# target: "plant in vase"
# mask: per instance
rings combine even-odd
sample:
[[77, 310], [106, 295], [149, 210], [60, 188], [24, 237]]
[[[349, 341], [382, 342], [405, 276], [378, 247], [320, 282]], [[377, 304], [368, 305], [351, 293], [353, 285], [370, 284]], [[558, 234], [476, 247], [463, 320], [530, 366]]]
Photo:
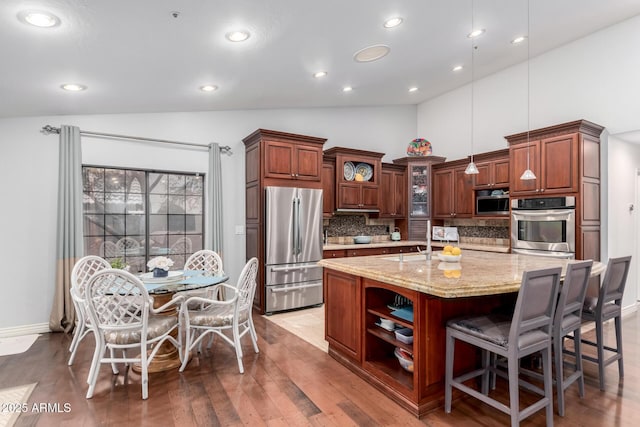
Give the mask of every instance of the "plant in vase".
[[150, 271], [153, 271], [153, 277], [167, 277], [169, 269], [174, 265], [173, 261], [167, 257], [160, 256], [152, 259], [147, 263], [147, 267], [148, 267]]
[[122, 258], [117, 258], [110, 261], [111, 268], [117, 269], [121, 269], [127, 271], [129, 271], [130, 267]]

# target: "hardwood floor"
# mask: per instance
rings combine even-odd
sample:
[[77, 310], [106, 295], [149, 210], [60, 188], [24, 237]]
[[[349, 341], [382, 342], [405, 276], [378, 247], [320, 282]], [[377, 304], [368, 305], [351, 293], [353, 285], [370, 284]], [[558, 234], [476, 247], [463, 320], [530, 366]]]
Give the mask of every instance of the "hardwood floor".
[[[245, 374], [240, 374], [231, 348], [218, 339], [211, 349], [191, 361], [184, 373], [172, 372], [150, 375], [148, 401], [141, 400], [140, 376], [130, 371], [113, 376], [107, 364], [102, 366], [93, 399], [85, 399], [87, 388], [86, 379], [93, 350], [93, 340], [90, 336], [82, 344], [73, 367], [66, 366], [70, 337], [63, 334], [45, 334], [24, 354], [0, 357], [0, 388], [38, 382], [28, 402], [29, 411], [19, 416], [16, 426], [100, 426], [104, 425], [169, 426], [239, 426], [243, 425], [294, 426], [485, 426], [508, 425], [509, 417], [469, 397], [454, 401], [451, 415], [439, 408], [418, 420], [320, 350], [256, 314], [255, 321], [259, 339], [260, 354], [253, 353], [249, 339], [243, 342]], [[625, 368], [624, 381], [618, 379], [617, 364], [606, 368], [606, 392], [598, 389], [597, 368], [586, 362], [586, 397], [579, 399], [576, 385], [567, 391], [566, 417], [554, 416], [556, 426], [618, 426], [637, 425], [640, 419], [640, 316], [636, 313], [623, 318]], [[523, 422], [523, 426], [545, 426], [544, 411], [539, 412]], [[33, 404], [49, 403], [49, 411], [31, 411]], [[499, 381], [497, 393], [507, 397], [505, 383]], [[606, 334], [609, 343], [615, 338], [609, 324]], [[70, 404], [70, 412], [64, 413], [64, 403]]]

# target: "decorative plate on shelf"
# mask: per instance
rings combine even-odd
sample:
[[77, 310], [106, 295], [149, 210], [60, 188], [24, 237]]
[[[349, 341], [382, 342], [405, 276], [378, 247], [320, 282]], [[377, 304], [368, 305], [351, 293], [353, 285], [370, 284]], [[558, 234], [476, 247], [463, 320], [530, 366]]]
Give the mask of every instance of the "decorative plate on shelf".
[[[355, 167], [355, 171], [356, 175], [360, 175], [362, 179], [362, 181], [368, 181], [372, 178], [373, 174], [373, 169], [370, 164], [364, 163], [358, 163]], [[357, 178], [356, 176], [356, 180], [358, 180]]]
[[407, 148], [407, 156], [428, 156], [432, 154], [432, 147], [430, 142], [423, 138], [416, 138], [410, 142]]
[[344, 176], [345, 180], [350, 181], [354, 180], [356, 171], [356, 169], [353, 163], [349, 161], [344, 163]]

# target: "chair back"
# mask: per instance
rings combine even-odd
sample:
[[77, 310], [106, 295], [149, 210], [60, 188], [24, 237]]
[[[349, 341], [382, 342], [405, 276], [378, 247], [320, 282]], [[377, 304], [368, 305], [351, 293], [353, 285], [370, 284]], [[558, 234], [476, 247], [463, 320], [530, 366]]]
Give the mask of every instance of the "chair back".
[[146, 328], [149, 312], [152, 302], [144, 285], [139, 279], [130, 273], [119, 269], [106, 269], [98, 272], [91, 278], [86, 288], [86, 301], [89, 312], [95, 325], [106, 332], [112, 331], [116, 332], [121, 331], [144, 330], [140, 337], [146, 340]]
[[206, 275], [218, 275], [223, 273], [223, 264], [219, 255], [215, 251], [205, 249], [193, 253], [187, 260], [184, 266], [184, 270], [204, 270]]
[[76, 295], [83, 299], [86, 286], [92, 276], [99, 271], [111, 268], [111, 266], [108, 261], [98, 256], [90, 255], [82, 258], [77, 261], [72, 270], [71, 277], [71, 287], [76, 289]]
[[251, 310], [256, 290], [256, 278], [258, 267], [258, 262], [257, 258], [253, 257], [246, 264], [240, 274], [237, 285], [238, 293], [238, 312], [241, 313], [246, 312]]
[[517, 299], [509, 336], [509, 342], [518, 345], [522, 336], [527, 333], [538, 330], [551, 337], [551, 333], [558, 295], [558, 290], [561, 274], [561, 267], [547, 269], [524, 271], [522, 282]]
[[601, 313], [603, 305], [612, 302], [621, 309], [622, 299], [631, 261], [631, 256], [625, 256], [627, 257], [610, 258], [608, 262], [604, 278], [600, 288], [596, 312]]
[[561, 327], [563, 323], [562, 319], [572, 316], [577, 316], [578, 321], [580, 319], [590, 277], [593, 261], [588, 260], [574, 263], [568, 264], [564, 280], [561, 287], [555, 316], [554, 325]]
[[100, 255], [104, 257], [105, 258], [115, 258], [119, 256], [117, 244], [111, 241], [104, 241], [101, 243], [100, 250]]

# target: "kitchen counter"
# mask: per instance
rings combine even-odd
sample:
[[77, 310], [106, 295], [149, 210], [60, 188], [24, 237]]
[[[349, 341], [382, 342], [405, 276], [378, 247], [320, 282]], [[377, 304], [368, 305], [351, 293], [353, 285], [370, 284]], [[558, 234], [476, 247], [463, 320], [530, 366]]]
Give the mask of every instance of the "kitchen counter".
[[378, 242], [374, 242], [366, 244], [352, 244], [354, 243], [346, 244], [331, 243], [323, 245], [323, 250], [331, 250], [354, 249], [374, 248], [393, 247], [416, 246], [425, 246], [427, 242], [423, 241], [419, 241], [405, 240], [395, 241], [387, 240], [389, 241]]
[[[427, 261], [424, 256], [416, 253], [404, 254], [392, 254], [373, 256], [360, 256], [321, 260], [318, 264], [324, 267], [323, 278], [325, 301], [325, 338], [329, 344], [328, 352], [332, 357], [419, 418], [429, 411], [442, 406], [444, 397], [445, 346], [446, 324], [451, 318], [486, 314], [498, 309], [512, 309], [524, 271], [559, 266], [564, 270], [571, 260], [521, 255], [464, 250], [459, 263], [440, 262], [433, 253], [434, 259]], [[456, 349], [461, 363], [455, 367], [460, 373], [473, 370], [478, 359], [474, 348], [461, 346]], [[413, 343], [405, 343], [398, 340], [393, 332], [384, 329], [379, 325], [382, 318], [413, 331]], [[398, 347], [412, 354], [412, 368], [408, 371], [402, 368], [394, 354]], [[592, 276], [604, 272], [605, 265], [597, 261], [593, 266]]]
[[[523, 271], [560, 266], [565, 270], [569, 260], [513, 254], [504, 254], [479, 251], [465, 250], [459, 263], [440, 262], [435, 251], [431, 261], [426, 261], [425, 257], [419, 254], [403, 255], [403, 262], [397, 261], [400, 255], [387, 255], [363, 257], [353, 257], [321, 260], [318, 264], [326, 268], [358, 276], [376, 280], [381, 282], [443, 298], [452, 298], [493, 295], [519, 291]], [[594, 262], [592, 275], [598, 275], [604, 271], [605, 265], [599, 262]], [[443, 274], [448, 270], [460, 270], [460, 277], [447, 277]]]

